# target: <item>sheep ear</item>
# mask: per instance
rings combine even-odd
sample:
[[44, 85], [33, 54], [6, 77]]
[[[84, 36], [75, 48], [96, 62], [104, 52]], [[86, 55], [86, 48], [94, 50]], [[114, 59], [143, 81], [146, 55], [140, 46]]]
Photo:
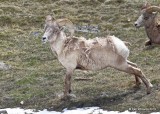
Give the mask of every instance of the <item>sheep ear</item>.
[[51, 15], [47, 15], [46, 18], [45, 23], [46, 21], [46, 24], [52, 23], [53, 19]]
[[149, 2], [145, 2], [144, 6], [146, 7], [150, 7], [151, 5]]
[[146, 1], [142, 6], [141, 8], [142, 10], [147, 8], [151, 6], [151, 4], [150, 3]]

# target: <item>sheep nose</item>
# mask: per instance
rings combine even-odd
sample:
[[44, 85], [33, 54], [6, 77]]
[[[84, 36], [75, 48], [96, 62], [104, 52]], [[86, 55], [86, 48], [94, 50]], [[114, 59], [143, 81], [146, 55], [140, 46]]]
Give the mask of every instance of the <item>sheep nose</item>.
[[137, 26], [139, 24], [136, 23], [133, 25]]
[[46, 37], [42, 37], [43, 42], [45, 39], [46, 41]]

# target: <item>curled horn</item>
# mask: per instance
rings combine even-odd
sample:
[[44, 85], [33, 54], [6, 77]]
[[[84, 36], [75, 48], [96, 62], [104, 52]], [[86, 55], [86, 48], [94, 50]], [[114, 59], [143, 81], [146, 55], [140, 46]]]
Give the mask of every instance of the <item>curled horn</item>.
[[160, 7], [156, 6], [151, 6], [147, 8], [146, 11], [148, 13], [156, 12], [156, 11], [160, 12]]
[[73, 35], [75, 30], [74, 29], [74, 25], [73, 24], [69, 19], [63, 18], [64, 19], [59, 19], [55, 20], [56, 22], [56, 24], [57, 22], [60, 27], [65, 26], [66, 26], [72, 37]]
[[149, 8], [151, 5], [150, 3], [146, 2], [144, 2], [146, 3], [142, 5], [141, 10]]

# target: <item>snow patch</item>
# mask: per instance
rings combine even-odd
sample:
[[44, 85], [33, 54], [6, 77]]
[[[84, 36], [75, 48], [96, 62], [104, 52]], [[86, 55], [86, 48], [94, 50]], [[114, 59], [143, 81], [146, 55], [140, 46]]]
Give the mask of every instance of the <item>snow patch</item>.
[[0, 114], [6, 114], [7, 111], [7, 114], [139, 114], [135, 112], [124, 111], [126, 112], [111, 111], [106, 111], [102, 109], [101, 109], [98, 107], [87, 107], [85, 108], [79, 108], [72, 110], [65, 109], [61, 112], [52, 111], [48, 111], [45, 109], [42, 111], [38, 111], [36, 112], [35, 110], [31, 109], [23, 110], [25, 109], [17, 108], [12, 108], [14, 109], [8, 108], [4, 109], [0, 109]]

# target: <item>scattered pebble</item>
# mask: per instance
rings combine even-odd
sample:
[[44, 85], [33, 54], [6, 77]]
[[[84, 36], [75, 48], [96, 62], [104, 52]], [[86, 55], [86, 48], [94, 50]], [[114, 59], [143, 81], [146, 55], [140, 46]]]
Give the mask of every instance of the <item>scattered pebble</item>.
[[21, 101], [20, 104], [23, 105], [24, 103], [24, 101]]
[[5, 62], [0, 61], [0, 70], [8, 70], [12, 67], [11, 66], [4, 63]]

